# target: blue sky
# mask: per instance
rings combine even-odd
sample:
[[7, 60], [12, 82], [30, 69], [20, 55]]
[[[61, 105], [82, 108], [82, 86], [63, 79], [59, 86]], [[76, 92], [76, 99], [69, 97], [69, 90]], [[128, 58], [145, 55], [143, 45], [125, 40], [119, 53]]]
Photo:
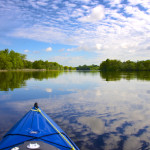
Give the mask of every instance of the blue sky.
[[98, 64], [102, 61], [108, 58], [113, 59], [119, 59], [123, 61], [129, 59], [134, 61], [139, 60], [146, 60], [150, 58], [150, 0], [0, 0], [0, 49], [8, 48], [27, 55], [27, 59], [31, 61], [42, 59], [43, 60], [54, 61], [63, 65], [76, 66], [86, 64], [88, 65], [93, 64]]

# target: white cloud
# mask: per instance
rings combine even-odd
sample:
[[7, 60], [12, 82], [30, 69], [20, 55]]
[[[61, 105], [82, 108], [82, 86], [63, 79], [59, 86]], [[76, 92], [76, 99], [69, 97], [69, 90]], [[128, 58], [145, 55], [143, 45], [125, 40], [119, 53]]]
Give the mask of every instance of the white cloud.
[[96, 44], [96, 47], [99, 51], [102, 47], [102, 45], [100, 44]]
[[98, 55], [95, 57], [93, 57], [87, 58], [83, 56], [55, 56], [48, 59], [50, 60], [48, 61], [57, 62], [62, 65], [72, 66], [75, 67], [81, 65], [87, 64], [88, 65], [95, 64], [99, 65], [100, 61], [100, 59]]
[[79, 21], [84, 22], [96, 22], [103, 19], [105, 15], [104, 14], [104, 7], [101, 5], [99, 5], [97, 6], [91, 10], [91, 14], [88, 15], [83, 17], [79, 18]]
[[149, 9], [150, 7], [150, 1], [148, 0], [128, 0], [129, 4], [130, 5], [135, 6], [139, 4], [145, 8]]
[[105, 2], [109, 2], [109, 3], [112, 7], [120, 4], [121, 2], [121, 0], [104, 0]]
[[94, 131], [94, 133], [99, 135], [103, 134], [105, 130], [104, 131], [105, 128], [104, 123], [100, 118], [90, 117], [80, 117], [78, 120], [78, 122], [84, 125], [89, 127], [93, 133]]
[[101, 96], [102, 94], [100, 90], [98, 89], [96, 89], [96, 94], [97, 96]]
[[52, 50], [51, 46], [50, 48], [49, 46], [46, 50], [47, 52], [51, 52]]
[[33, 51], [34, 54], [39, 54], [41, 52], [39, 51]]
[[140, 140], [142, 140], [138, 137], [134, 136], [131, 136], [125, 141], [123, 149], [125, 150], [134, 149], [139, 149], [140, 146], [141, 148], [141, 144]]
[[95, 41], [91, 40], [90, 42], [86, 41], [84, 42], [78, 43], [78, 47], [69, 49], [66, 50], [70, 52], [73, 51], [84, 51], [82, 50], [89, 52], [101, 53], [100, 52], [102, 48], [102, 45], [100, 44], [95, 44]]
[[28, 50], [24, 50], [25, 53], [28, 53], [30, 51]]
[[[99, 59], [104, 59], [110, 57], [118, 59], [124, 59], [125, 55], [127, 59], [133, 58], [133, 53], [135, 59], [147, 59], [150, 55], [147, 49], [150, 45], [149, 46], [150, 28], [150, 4], [149, 0], [129, 0], [127, 4], [122, 4], [120, 0], [105, 0], [105, 2], [109, 3], [110, 7], [108, 6], [104, 8], [104, 5], [98, 3], [98, 1], [93, 2], [89, 0], [87, 0], [80, 2], [77, 0], [70, 0], [66, 2], [59, 0], [55, 1], [41, 0], [36, 1], [34, 0], [29, 0], [23, 3], [16, 3], [13, 1], [6, 1], [2, 0], [1, 5], [0, 14], [4, 14], [4, 17], [0, 16], [0, 20], [2, 20], [0, 27], [1, 30], [0, 35], [4, 35], [15, 37], [30, 39], [49, 43], [69, 45], [76, 48], [69, 47], [68, 51], [79, 51], [94, 52], [96, 56], [100, 54]], [[141, 10], [137, 5], [139, 4], [147, 10]], [[125, 10], [121, 11], [119, 4]], [[28, 11], [28, 8], [32, 6], [31, 11]], [[63, 3], [65, 5], [58, 5]], [[15, 24], [13, 21], [15, 17]], [[56, 8], [60, 8], [55, 11]]]
[[53, 92], [52, 91], [52, 89], [50, 88], [46, 88], [45, 91], [49, 93]]
[[121, 46], [122, 48], [127, 49], [128, 48], [128, 44], [126, 43], [122, 43]]
[[76, 7], [76, 4], [68, 2], [69, 1], [65, 1], [64, 3], [68, 8], [72, 8]]
[[0, 101], [7, 100], [9, 100], [11, 97], [11, 95], [1, 95]]
[[70, 16], [73, 17], [79, 17], [83, 16], [83, 10], [78, 8], [79, 9], [75, 9]]
[[89, 6], [85, 5], [83, 5], [82, 8], [86, 10], [89, 10], [91, 8]]
[[40, 8], [39, 7], [36, 2], [35, 0], [28, 0], [29, 3], [32, 7], [38, 9], [36, 8]]
[[48, 4], [48, 0], [39, 0], [38, 2], [37, 0], [37, 4], [43, 6], [49, 5]]
[[54, 27], [49, 27], [41, 25], [34, 25], [30, 27], [24, 27], [16, 29], [15, 31], [9, 34], [9, 36], [18, 37], [23, 37], [29, 39], [34, 39], [40, 41], [52, 43], [59, 43], [57, 42], [63, 43], [65, 42], [66, 36], [65, 34], [61, 32], [61, 29]]

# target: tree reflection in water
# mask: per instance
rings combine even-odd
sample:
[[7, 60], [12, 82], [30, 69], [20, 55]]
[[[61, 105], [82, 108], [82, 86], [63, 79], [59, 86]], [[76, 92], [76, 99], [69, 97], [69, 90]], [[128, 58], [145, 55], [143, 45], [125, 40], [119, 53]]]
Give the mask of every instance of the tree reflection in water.
[[143, 80], [150, 81], [150, 71], [147, 71], [143, 72], [145, 71], [130, 72], [115, 72], [111, 71], [105, 72], [101, 71], [103, 72], [100, 72], [100, 77], [106, 81], [115, 81], [123, 79], [128, 80], [134, 80], [132, 79]]
[[43, 79], [56, 78], [64, 72], [60, 71], [38, 71], [40, 72], [36, 71], [33, 72], [29, 71], [30, 72], [24, 71], [10, 71], [6, 72], [0, 72], [0, 91], [7, 91], [11, 90], [12, 91], [16, 88], [20, 88], [24, 86], [26, 86], [26, 81], [32, 78], [34, 78], [34, 79], [42, 81]]

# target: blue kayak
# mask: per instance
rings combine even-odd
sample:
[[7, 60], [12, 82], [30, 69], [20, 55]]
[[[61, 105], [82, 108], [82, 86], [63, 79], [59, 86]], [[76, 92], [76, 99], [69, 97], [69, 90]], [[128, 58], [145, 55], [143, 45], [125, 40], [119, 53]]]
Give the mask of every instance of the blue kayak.
[[31, 149], [50, 150], [79, 150], [79, 149], [74, 143], [58, 125], [43, 111], [39, 108], [37, 103], [35, 103], [34, 107], [14, 126], [11, 130], [7, 132], [0, 143], [0, 150], [27, 150]]

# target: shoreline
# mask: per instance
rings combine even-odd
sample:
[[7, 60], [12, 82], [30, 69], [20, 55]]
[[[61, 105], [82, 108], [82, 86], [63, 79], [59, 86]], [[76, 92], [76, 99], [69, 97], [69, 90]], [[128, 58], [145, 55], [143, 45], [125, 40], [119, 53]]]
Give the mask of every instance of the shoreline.
[[39, 69], [14, 69], [10, 70], [0, 70], [0, 72], [4, 72], [15, 71], [13, 72], [20, 71], [28, 71], [26, 72], [35, 71], [61, 71], [59, 70], [53, 70]]

